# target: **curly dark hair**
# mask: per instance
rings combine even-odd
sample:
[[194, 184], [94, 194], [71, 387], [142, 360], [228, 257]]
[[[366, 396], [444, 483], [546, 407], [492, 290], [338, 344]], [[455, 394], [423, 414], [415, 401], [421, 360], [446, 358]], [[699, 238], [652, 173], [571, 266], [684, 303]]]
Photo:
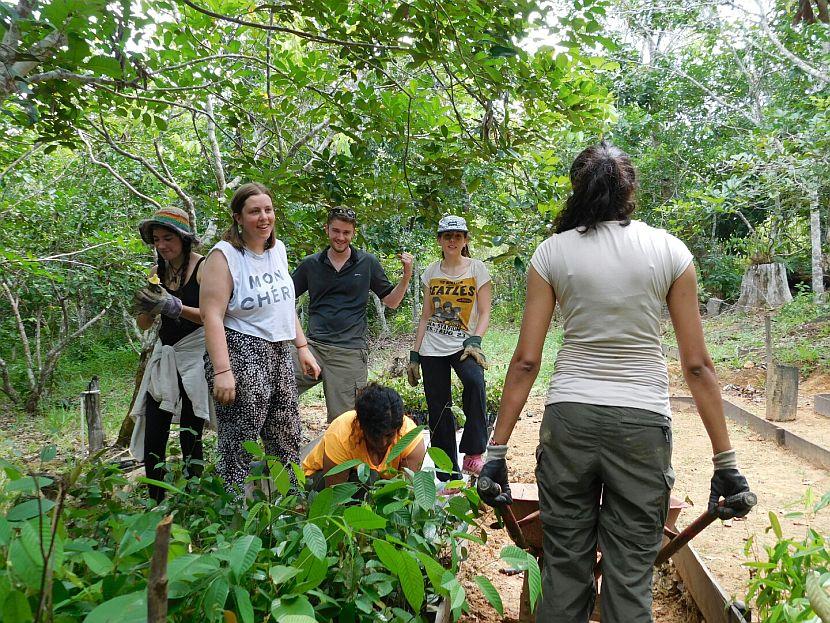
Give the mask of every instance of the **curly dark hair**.
[[559, 233], [576, 228], [583, 234], [596, 227], [598, 222], [617, 220], [621, 226], [627, 226], [630, 222], [630, 216], [635, 209], [634, 196], [637, 184], [636, 171], [629, 156], [619, 148], [603, 141], [582, 151], [573, 162], [569, 173], [573, 191], [566, 201], [566, 206], [554, 221], [554, 232]]
[[357, 416], [356, 421], [360, 428], [359, 434], [373, 441], [381, 441], [398, 432], [403, 424], [403, 403], [401, 397], [394, 389], [375, 383], [370, 383], [357, 393], [355, 404], [355, 408]]

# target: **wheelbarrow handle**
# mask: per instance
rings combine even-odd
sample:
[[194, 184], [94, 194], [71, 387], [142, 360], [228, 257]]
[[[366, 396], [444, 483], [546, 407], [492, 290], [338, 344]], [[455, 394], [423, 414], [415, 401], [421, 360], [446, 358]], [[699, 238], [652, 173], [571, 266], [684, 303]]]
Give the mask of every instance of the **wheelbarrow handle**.
[[[717, 514], [707, 510], [675, 537], [668, 542], [659, 552], [655, 562], [655, 566], [664, 563], [680, 549], [717, 519]], [[757, 495], [750, 491], [745, 491], [719, 501], [718, 508], [728, 508], [739, 511], [749, 510], [757, 504]]]
[[[504, 521], [505, 527], [511, 539], [518, 546], [523, 549], [529, 549], [523, 533], [509, 505], [501, 505], [494, 508], [495, 512], [501, 516]], [[494, 497], [501, 493], [501, 486], [490, 478], [486, 476], [478, 478], [477, 487], [482, 492], [494, 491]]]

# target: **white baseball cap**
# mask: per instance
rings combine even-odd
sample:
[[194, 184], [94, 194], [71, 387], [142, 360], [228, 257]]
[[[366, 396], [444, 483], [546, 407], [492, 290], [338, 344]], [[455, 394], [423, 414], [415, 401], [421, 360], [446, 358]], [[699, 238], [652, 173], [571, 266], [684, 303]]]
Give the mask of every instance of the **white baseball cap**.
[[437, 233], [440, 234], [444, 232], [451, 231], [468, 232], [466, 220], [462, 217], [458, 216], [449, 215], [444, 217], [439, 221]]

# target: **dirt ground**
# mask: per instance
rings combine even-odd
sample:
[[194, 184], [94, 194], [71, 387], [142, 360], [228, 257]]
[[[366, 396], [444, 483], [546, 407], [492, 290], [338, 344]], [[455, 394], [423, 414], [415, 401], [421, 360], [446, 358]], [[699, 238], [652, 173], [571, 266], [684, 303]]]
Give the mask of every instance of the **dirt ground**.
[[[830, 514], [785, 518], [784, 514], [805, 510], [803, 500], [809, 489], [818, 497], [830, 490], [830, 473], [813, 465], [774, 443], [760, 438], [750, 430], [729, 422], [730, 435], [742, 470], [759, 499], [758, 506], [746, 519], [714, 523], [691, 543], [728, 594], [742, 601], [750, 572], [741, 564], [748, 559], [745, 550], [748, 540], [754, 540], [749, 555], [763, 558], [763, 545], [773, 542], [766, 530], [770, 511], [778, 514], [785, 535], [800, 539], [809, 524], [823, 534], [830, 534]], [[499, 553], [502, 547], [510, 542], [504, 531], [490, 530], [486, 546], [473, 545], [462, 573], [472, 610], [462, 621], [488, 623], [517, 621], [522, 577], [505, 575]], [[677, 525], [681, 529], [696, 518], [706, 508], [711, 474], [711, 447], [694, 407], [681, 404], [673, 406], [674, 466], [677, 478], [673, 494], [691, 505], [682, 511]], [[534, 455], [544, 406], [541, 397], [531, 398], [514, 432], [508, 457], [512, 481], [534, 482]], [[829, 391], [830, 377], [814, 378], [803, 384], [798, 419], [786, 427], [801, 434], [808, 432], [814, 442], [830, 445], [830, 420], [812, 413], [812, 394]], [[685, 605], [686, 597], [680, 593], [670, 571], [655, 581], [654, 619], [658, 623], [698, 623], [697, 615]], [[746, 388], [763, 388], [765, 371], [746, 370], [723, 379], [725, 398], [763, 416], [764, 391]], [[486, 575], [498, 589], [504, 602], [505, 616], [501, 617], [493, 610], [474, 583], [474, 576]], [[675, 364], [672, 368], [673, 395], [688, 395]]]

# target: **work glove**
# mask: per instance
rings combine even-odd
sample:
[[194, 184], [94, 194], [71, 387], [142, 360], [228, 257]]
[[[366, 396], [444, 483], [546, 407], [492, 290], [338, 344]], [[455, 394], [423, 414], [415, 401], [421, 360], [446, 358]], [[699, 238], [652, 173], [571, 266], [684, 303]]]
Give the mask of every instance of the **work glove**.
[[154, 316], [160, 314], [173, 318], [179, 318], [182, 310], [182, 300], [171, 294], [165, 289], [151, 286], [147, 286], [142, 288], [135, 293], [133, 303], [135, 308], [142, 313], [147, 313]]
[[[510, 488], [506, 460], [507, 445], [488, 445], [484, 466], [479, 475], [477, 483], [477, 490], [482, 501], [491, 506], [496, 507], [513, 504]], [[486, 478], [493, 482], [498, 487], [489, 487], [482, 491], [481, 483]]]
[[737, 494], [750, 491], [747, 481], [737, 468], [737, 462], [734, 449], [716, 454], [713, 459], [715, 469], [710, 484], [710, 495], [708, 505], [708, 511], [721, 519], [729, 519], [735, 517], [743, 517], [750, 511], [751, 507], [740, 508], [736, 509], [724, 506], [719, 508], [718, 503], [721, 498], [728, 498]]
[[461, 362], [468, 357], [472, 357], [476, 363], [486, 370], [489, 368], [484, 354], [481, 348], [481, 336], [471, 336], [464, 340], [463, 344], [464, 348], [464, 351], [460, 358]]
[[407, 379], [410, 386], [415, 387], [417, 386], [421, 377], [420, 372], [420, 356], [417, 351], [411, 350], [409, 363], [407, 364], [406, 371]]

